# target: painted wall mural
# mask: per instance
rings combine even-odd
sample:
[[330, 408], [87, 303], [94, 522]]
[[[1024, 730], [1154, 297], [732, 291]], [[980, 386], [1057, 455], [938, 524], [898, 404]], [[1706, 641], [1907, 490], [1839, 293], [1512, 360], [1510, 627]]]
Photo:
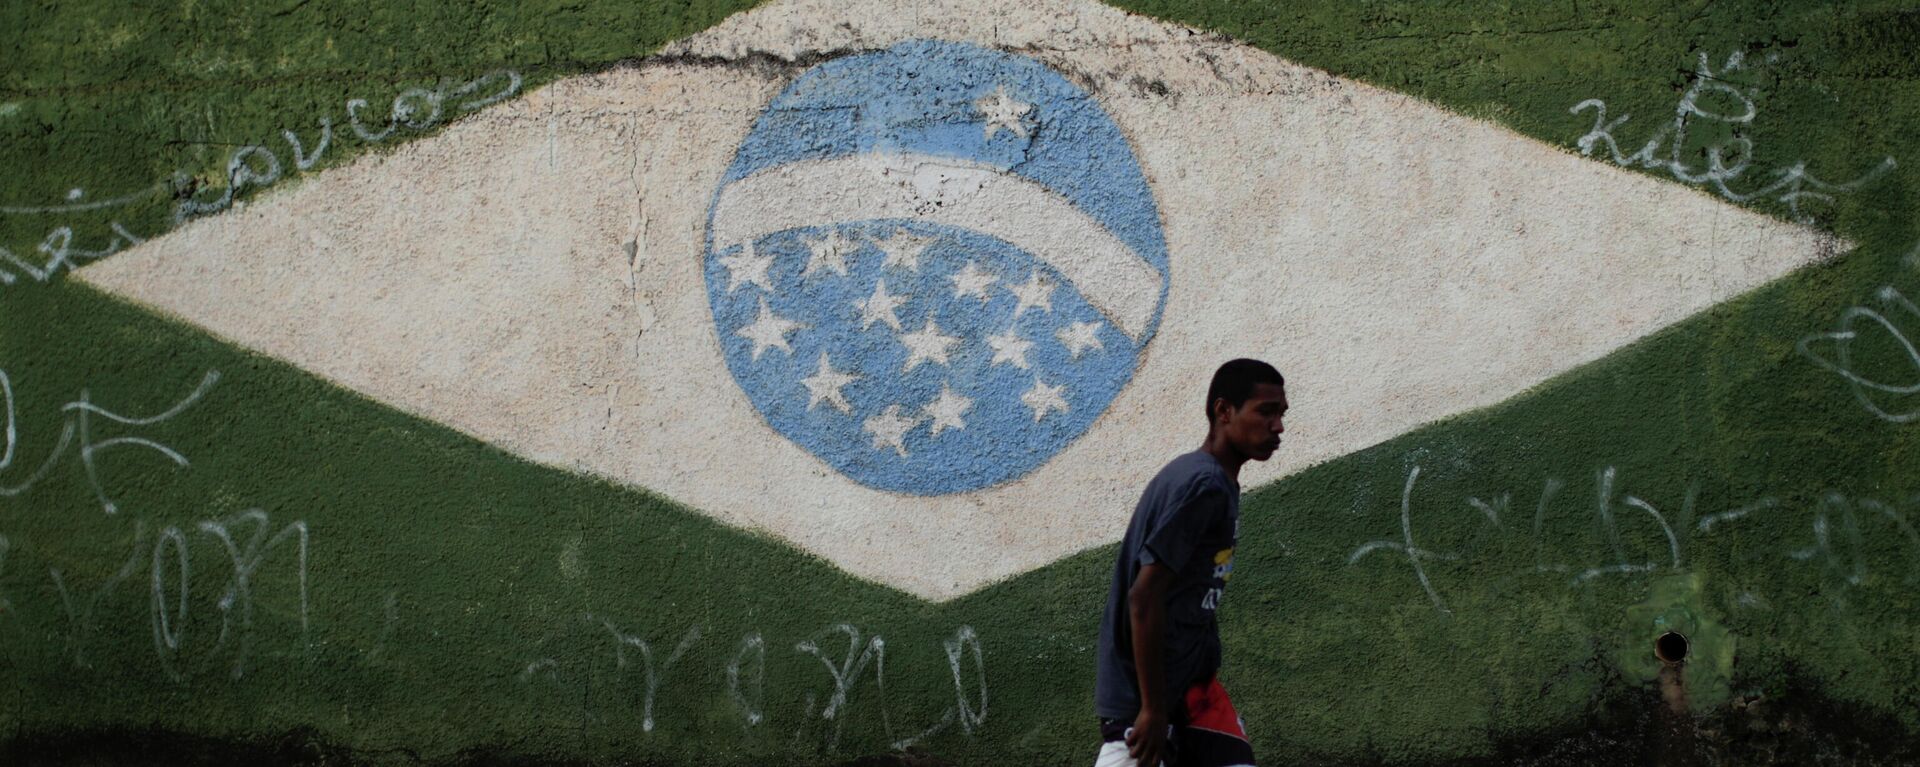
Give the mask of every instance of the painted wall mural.
[[[1115, 539], [1141, 479], [1200, 438], [1192, 383], [1235, 354], [1287, 359], [1304, 439], [1248, 473], [1249, 484], [1275, 480], [1441, 419], [1494, 404], [1843, 247], [1833, 235], [1605, 165], [1362, 83], [1325, 76], [1245, 45], [1104, 9], [1086, 45], [1058, 43], [1056, 16], [1009, 7], [980, 18], [940, 5], [916, 25], [879, 11], [832, 40], [793, 36], [787, 23], [832, 25], [847, 9], [776, 5], [733, 17], [633, 67], [560, 79], [379, 159], [336, 169], [233, 215], [209, 216], [80, 270], [80, 281], [528, 459], [662, 494], [725, 523], [768, 531], [857, 575], [932, 600], [952, 600]], [[719, 65], [743, 47], [801, 65], [769, 71]], [[1455, 137], [1442, 153], [1421, 142], [1436, 131]], [[1592, 318], [1564, 310], [1571, 294], [1592, 308]], [[1226, 56], [1242, 68], [1225, 76], [1207, 61]]]
[[1920, 17], [1904, 9], [1762, 2], [1569, 4], [994, 0], [430, 4], [201, 2], [186, 10], [71, 2], [10, 9], [0, 31], [0, 502], [0, 764], [1086, 764], [1094, 639], [1115, 542], [1147, 475], [1201, 439], [1200, 386], [1222, 359], [1263, 356], [1286, 371], [1293, 408], [1281, 452], [1247, 471], [1231, 593], [1221, 604], [1227, 679], [1261, 757], [1276, 764], [1920, 763], [1920, 349], [1920, 162]]
[[796, 78], [763, 112], [723, 178], [708, 226], [708, 289], [728, 366], [759, 411], [777, 430], [859, 483], [922, 496], [977, 490], [1026, 474], [1088, 429], [1131, 378], [1157, 327], [1168, 284], [1168, 257], [1153, 196], [1125, 138], [1093, 97], [1038, 61], [962, 43], [917, 40], [819, 65]]

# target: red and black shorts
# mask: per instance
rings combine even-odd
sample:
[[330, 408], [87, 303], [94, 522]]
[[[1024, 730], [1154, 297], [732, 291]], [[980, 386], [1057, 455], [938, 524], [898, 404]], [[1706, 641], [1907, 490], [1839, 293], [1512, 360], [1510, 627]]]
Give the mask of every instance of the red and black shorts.
[[[1242, 722], [1226, 692], [1216, 678], [1188, 688], [1181, 703], [1171, 715], [1167, 767], [1237, 767], [1254, 765], [1254, 756]], [[1099, 764], [1134, 764], [1127, 754], [1126, 738], [1133, 725], [1131, 720], [1102, 718], [1101, 723], [1102, 748]]]

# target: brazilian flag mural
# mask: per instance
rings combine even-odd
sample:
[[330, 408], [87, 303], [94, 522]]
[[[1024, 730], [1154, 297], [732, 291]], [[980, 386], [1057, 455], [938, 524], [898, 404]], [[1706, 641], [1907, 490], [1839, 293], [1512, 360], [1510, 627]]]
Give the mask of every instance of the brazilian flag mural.
[[1220, 607], [1227, 684], [1263, 761], [1332, 764], [1909, 762], [1920, 757], [1920, 236], [1905, 185], [1920, 166], [1920, 13], [1892, 4], [1649, 3], [793, 2], [764, 3], [13, 5], [0, 15], [0, 419], [0, 751], [10, 763], [1086, 764], [1094, 757], [1093, 650], [1112, 559], [1137, 494], [1160, 464], [1200, 443], [1206, 376], [1232, 356], [1271, 360], [1291, 383], [1287, 443], [1244, 476], [1243, 526]]

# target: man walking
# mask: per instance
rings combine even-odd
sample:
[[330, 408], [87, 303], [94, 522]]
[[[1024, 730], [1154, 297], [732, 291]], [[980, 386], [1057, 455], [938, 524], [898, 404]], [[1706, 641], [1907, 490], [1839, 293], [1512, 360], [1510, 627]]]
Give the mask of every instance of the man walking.
[[1173, 459], [1146, 485], [1119, 551], [1099, 637], [1096, 703], [1103, 739], [1096, 767], [1221, 767], [1253, 764], [1252, 751], [1239, 718], [1217, 678], [1222, 652], [1214, 614], [1231, 572], [1239, 518], [1239, 470], [1247, 460], [1266, 461], [1279, 446], [1287, 404], [1283, 376], [1269, 364], [1236, 358], [1216, 370], [1205, 398], [1209, 431], [1200, 449]]

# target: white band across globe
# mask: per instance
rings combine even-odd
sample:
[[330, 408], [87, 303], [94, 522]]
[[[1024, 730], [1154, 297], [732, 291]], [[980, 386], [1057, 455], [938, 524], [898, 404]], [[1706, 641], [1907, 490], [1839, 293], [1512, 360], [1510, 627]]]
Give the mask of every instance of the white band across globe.
[[1067, 277], [1093, 306], [1137, 343], [1151, 327], [1162, 291], [1159, 271], [1081, 209], [1054, 191], [1003, 169], [954, 157], [909, 153], [870, 153], [829, 159], [802, 161], [758, 171], [723, 188], [715, 202], [712, 233], [716, 253], [751, 243], [765, 235], [791, 229], [826, 226], [843, 221], [910, 219], [968, 229], [1001, 239], [1043, 261]]

